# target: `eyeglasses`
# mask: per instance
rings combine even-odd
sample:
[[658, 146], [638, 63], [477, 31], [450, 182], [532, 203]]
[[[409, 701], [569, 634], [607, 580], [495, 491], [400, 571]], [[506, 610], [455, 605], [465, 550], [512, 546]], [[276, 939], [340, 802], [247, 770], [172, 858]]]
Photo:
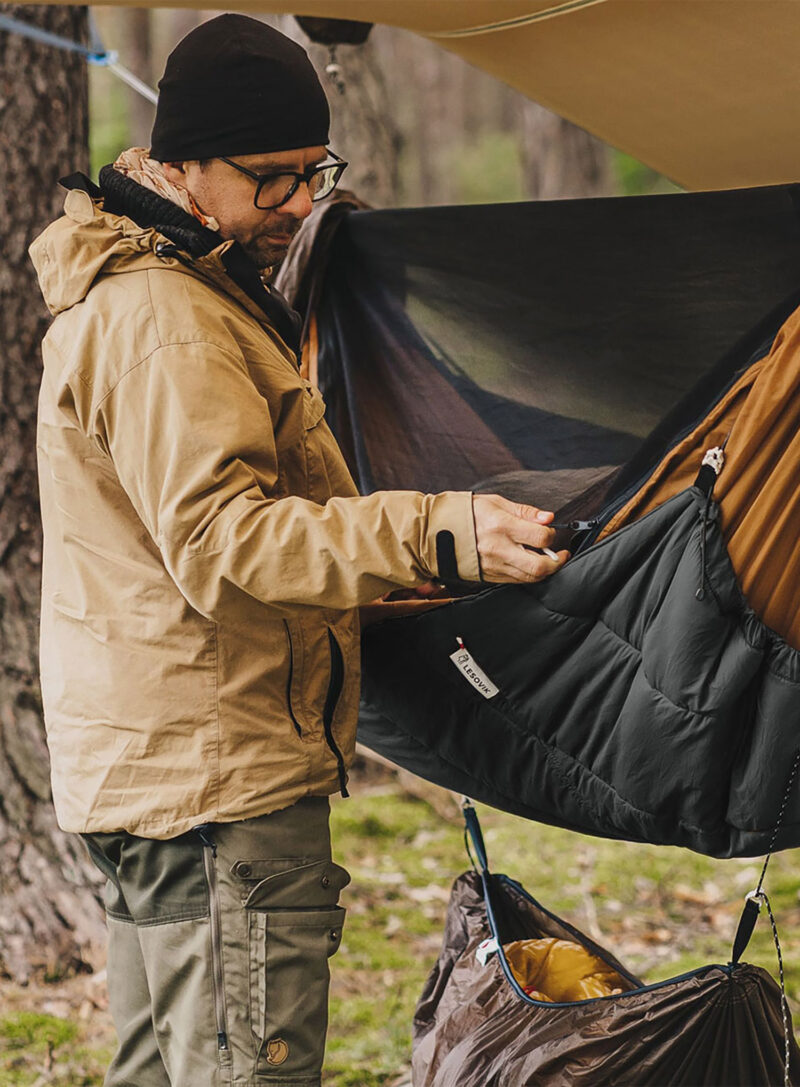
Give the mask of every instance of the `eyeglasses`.
[[257, 182], [253, 205], [260, 210], [270, 210], [278, 208], [288, 202], [296, 192], [302, 182], [306, 183], [311, 200], [315, 202], [328, 196], [337, 185], [348, 163], [329, 150], [328, 155], [333, 162], [327, 161], [318, 165], [308, 167], [303, 173], [282, 171], [265, 174], [258, 174], [225, 157], [220, 156], [222, 161]]

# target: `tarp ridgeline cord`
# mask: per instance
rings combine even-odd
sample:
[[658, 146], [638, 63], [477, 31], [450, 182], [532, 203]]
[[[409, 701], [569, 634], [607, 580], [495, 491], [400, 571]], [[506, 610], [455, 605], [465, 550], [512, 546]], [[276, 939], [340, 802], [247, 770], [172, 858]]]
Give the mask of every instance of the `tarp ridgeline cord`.
[[0, 29], [66, 51], [80, 54], [91, 64], [107, 68], [121, 80], [152, 104], [157, 104], [158, 94], [118, 61], [118, 53], [105, 48], [92, 16], [89, 16], [90, 46], [86, 46], [81, 43], [24, 22], [12, 17], [0, 14]]

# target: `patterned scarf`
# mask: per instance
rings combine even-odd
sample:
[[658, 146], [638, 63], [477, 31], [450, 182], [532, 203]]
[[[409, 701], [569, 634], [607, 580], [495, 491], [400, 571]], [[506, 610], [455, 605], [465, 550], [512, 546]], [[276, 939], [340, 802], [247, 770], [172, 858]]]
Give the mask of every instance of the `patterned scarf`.
[[161, 163], [149, 157], [149, 150], [145, 148], [131, 148], [121, 153], [113, 164], [114, 169], [137, 183], [174, 203], [193, 216], [204, 226], [215, 231], [219, 231], [219, 224], [214, 217], [205, 215], [188, 191], [168, 180], [164, 174]]

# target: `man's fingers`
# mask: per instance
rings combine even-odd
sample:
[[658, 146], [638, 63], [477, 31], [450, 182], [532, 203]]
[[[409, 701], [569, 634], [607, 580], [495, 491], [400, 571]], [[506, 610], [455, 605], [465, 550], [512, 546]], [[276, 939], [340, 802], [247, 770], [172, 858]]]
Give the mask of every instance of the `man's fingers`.
[[567, 551], [560, 552], [556, 557], [542, 553], [553, 545], [556, 533], [550, 526], [555, 514], [531, 506], [512, 502], [496, 495], [475, 495], [473, 500], [476, 534], [483, 578], [487, 581], [502, 582], [536, 582], [555, 572], [569, 556]]
[[494, 530], [499, 536], [510, 540], [517, 545], [542, 549], [551, 545], [555, 538], [555, 530], [548, 527], [554, 516], [552, 512], [539, 510], [533, 507], [507, 502], [505, 508], [498, 508], [495, 512]]
[[531, 547], [540, 548], [550, 547], [554, 541], [556, 535], [555, 530], [537, 521], [515, 517], [507, 520], [507, 535], [514, 543], [524, 547]]
[[508, 503], [513, 508], [509, 511], [514, 516], [520, 519], [541, 524], [549, 524], [554, 518], [554, 513], [521, 503]]
[[515, 548], [509, 557], [508, 564], [517, 574], [517, 580], [524, 580], [528, 582], [537, 582], [551, 575], [565, 563], [569, 557], [569, 552], [565, 551], [557, 553], [557, 557], [554, 559], [540, 553], [529, 551], [523, 548]]
[[521, 547], [504, 548], [491, 556], [491, 561], [484, 563], [483, 577], [486, 581], [504, 583], [535, 583], [549, 576], [562, 566], [570, 558], [570, 553], [564, 550], [557, 553], [556, 559], [552, 559], [543, 554], [527, 550]]

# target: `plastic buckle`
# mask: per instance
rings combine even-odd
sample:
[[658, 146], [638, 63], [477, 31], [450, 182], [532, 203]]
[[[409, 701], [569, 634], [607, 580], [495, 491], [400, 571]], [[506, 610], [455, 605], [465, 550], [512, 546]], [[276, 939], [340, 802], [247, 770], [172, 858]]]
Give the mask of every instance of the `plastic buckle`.
[[716, 476], [718, 477], [724, 465], [724, 452], [722, 447], [713, 447], [705, 452], [702, 462], [702, 466], [708, 466], [712, 468]]
[[757, 888], [745, 894], [745, 902], [751, 901], [756, 903], [759, 913], [764, 902], [765, 896], [763, 891]]

